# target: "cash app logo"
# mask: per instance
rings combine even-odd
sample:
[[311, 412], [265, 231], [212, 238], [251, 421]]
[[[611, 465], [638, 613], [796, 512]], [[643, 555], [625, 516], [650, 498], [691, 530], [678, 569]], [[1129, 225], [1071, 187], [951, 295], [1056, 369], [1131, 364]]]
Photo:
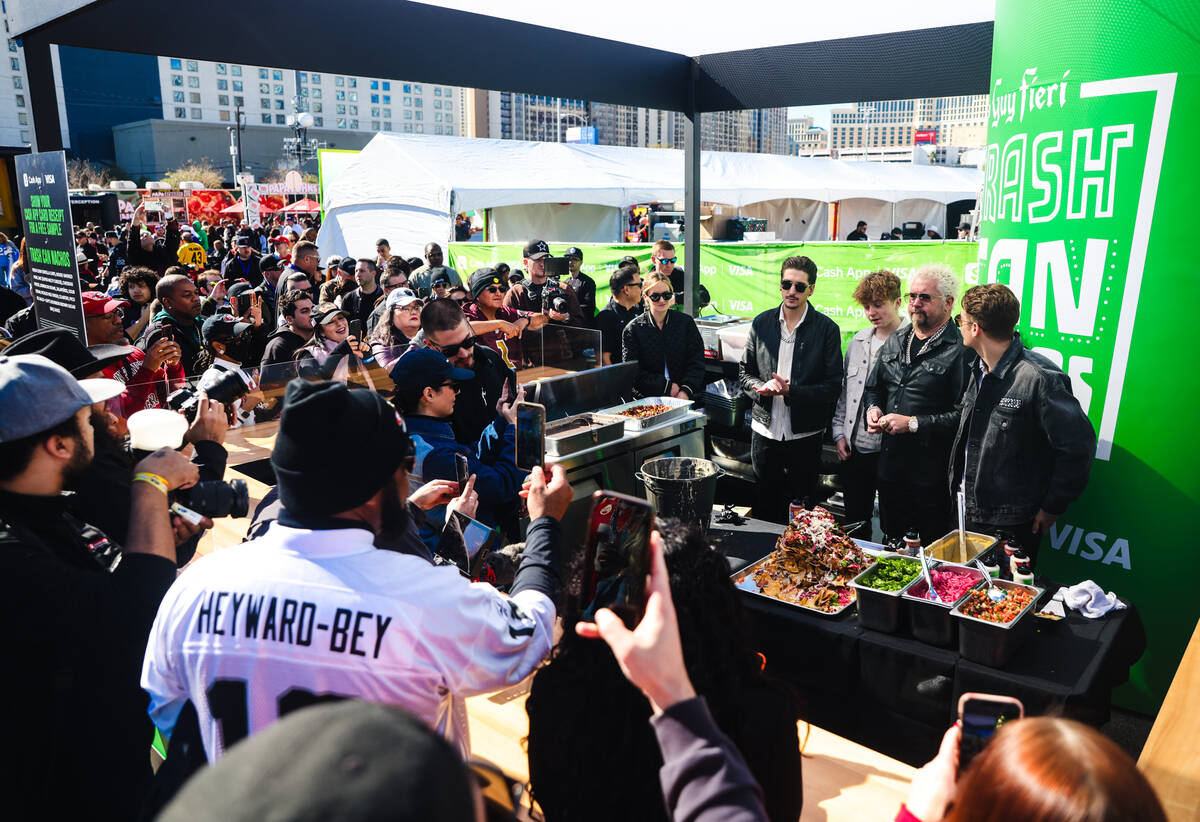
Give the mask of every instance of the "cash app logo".
[[1025, 344], [1048, 357], [1070, 375], [1076, 396], [1098, 432], [1097, 459], [1110, 460], [1119, 415], [1138, 303], [1149, 296], [1141, 292], [1176, 82], [1174, 73], [1075, 82], [1071, 66], [1026, 68], [1018, 77], [997, 76], [990, 93], [988, 142], [980, 220], [992, 224], [979, 248], [981, 279], [1007, 284], [1022, 302], [1021, 331]]

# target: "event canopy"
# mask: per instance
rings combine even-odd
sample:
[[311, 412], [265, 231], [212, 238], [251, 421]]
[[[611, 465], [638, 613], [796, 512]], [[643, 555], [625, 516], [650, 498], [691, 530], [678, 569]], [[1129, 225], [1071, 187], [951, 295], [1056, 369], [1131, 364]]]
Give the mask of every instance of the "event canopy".
[[[244, 213], [245, 209], [245, 204], [243, 200], [239, 201], [228, 207], [221, 210], [221, 214], [239, 215]], [[277, 210], [265, 202], [260, 202], [259, 207], [259, 214], [265, 214], [273, 213]]]
[[[449, 238], [452, 212], [501, 209], [505, 216], [499, 241], [524, 240], [529, 230], [549, 240], [613, 242], [621, 236], [626, 206], [684, 199], [684, 151], [384, 133], [376, 136], [331, 184], [325, 194], [325, 221], [319, 243], [336, 254], [372, 246], [379, 236], [387, 236], [394, 247], [419, 252], [426, 242]], [[764, 201], [803, 200], [824, 203], [855, 199], [884, 201], [923, 200], [938, 204], [974, 199], [982, 182], [978, 169], [844, 161], [761, 154], [701, 152], [703, 199], [737, 208]], [[566, 208], [566, 203], [593, 209]]]
[[321, 211], [321, 204], [310, 198], [306, 197], [289, 204], [279, 209], [280, 212], [291, 213], [313, 213]]

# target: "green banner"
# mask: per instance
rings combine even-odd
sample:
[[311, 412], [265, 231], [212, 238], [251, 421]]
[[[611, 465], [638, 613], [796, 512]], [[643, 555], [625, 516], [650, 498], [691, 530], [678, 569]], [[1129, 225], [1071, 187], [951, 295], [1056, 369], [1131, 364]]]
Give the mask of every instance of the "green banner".
[[[818, 266], [817, 286], [810, 300], [819, 310], [837, 321], [844, 335], [853, 334], [868, 325], [862, 308], [851, 298], [858, 281], [869, 272], [886, 268], [905, 280], [921, 265], [934, 262], [947, 264], [969, 284], [977, 283], [977, 243], [954, 241], [911, 241], [879, 243], [853, 242], [831, 242], [751, 244], [701, 243], [700, 280], [711, 294], [712, 306], [703, 312], [749, 317], [780, 304], [779, 282], [782, 262], [791, 255], [809, 256]], [[634, 255], [645, 272], [649, 269], [652, 245], [618, 245], [578, 244], [584, 254], [582, 270], [596, 280], [598, 308], [608, 300], [608, 279], [624, 256]], [[466, 277], [474, 269], [503, 262], [520, 269], [522, 244], [455, 243], [449, 245], [449, 264]], [[556, 255], [565, 251], [566, 245], [550, 249]], [[683, 245], [676, 245], [682, 263]]]
[[1007, 283], [1022, 301], [1021, 331], [1025, 342], [1059, 363], [1072, 378], [1075, 394], [1096, 428], [1099, 444], [1087, 491], [1054, 525], [1041, 551], [1043, 573], [1068, 583], [1091, 579], [1134, 602], [1144, 618], [1149, 646], [1129, 685], [1117, 692], [1122, 705], [1154, 711], [1163, 698], [1200, 612], [1191, 572], [1200, 508], [1200, 450], [1191, 434], [1172, 440], [1162, 424], [1186, 421], [1200, 396], [1200, 372], [1195, 367], [1186, 310], [1178, 326], [1162, 313], [1173, 299], [1189, 299], [1200, 280], [1191, 235], [1179, 222], [1194, 206], [1196, 133], [1200, 126], [1200, 39], [1193, 7], [1174, 3], [1163, 9], [1121, 0], [1013, 0], [997, 4], [979, 269], [982, 279]]

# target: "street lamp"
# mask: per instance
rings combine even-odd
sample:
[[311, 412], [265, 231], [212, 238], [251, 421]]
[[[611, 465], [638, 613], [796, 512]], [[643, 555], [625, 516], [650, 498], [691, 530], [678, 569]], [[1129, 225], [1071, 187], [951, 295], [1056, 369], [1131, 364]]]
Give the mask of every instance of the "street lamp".
[[863, 161], [869, 161], [869, 153], [868, 148], [869, 132], [868, 128], [871, 116], [875, 110], [872, 106], [867, 106], [859, 109], [860, 113], [865, 115], [862, 121], [863, 133]]
[[302, 110], [299, 98], [294, 98], [295, 110], [287, 115], [285, 119], [287, 125], [293, 129], [295, 136], [284, 138], [284, 156], [290, 160], [295, 160], [297, 165], [301, 165], [305, 162], [316, 158], [318, 150], [325, 147], [324, 141], [311, 140], [307, 138], [307, 130], [315, 124], [315, 117], [308, 110]]

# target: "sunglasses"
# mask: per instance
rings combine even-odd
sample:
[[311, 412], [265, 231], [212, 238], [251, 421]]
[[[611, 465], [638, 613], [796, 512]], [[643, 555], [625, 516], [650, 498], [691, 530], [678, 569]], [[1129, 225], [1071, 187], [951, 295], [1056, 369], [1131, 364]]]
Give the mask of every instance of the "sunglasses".
[[505, 293], [510, 289], [506, 286], [500, 286], [490, 285], [485, 287], [484, 291], [488, 293]]
[[427, 339], [431, 347], [439, 351], [448, 358], [453, 357], [458, 354], [460, 350], [467, 349], [471, 349], [477, 344], [477, 335], [470, 335], [459, 343], [441, 346]]
[[438, 386], [439, 391], [445, 388], [450, 388], [456, 394], [460, 392], [461, 388], [456, 382], [452, 381], [447, 381]]
[[780, 287], [782, 291], [787, 292], [795, 290], [799, 293], [803, 293], [809, 288], [809, 284], [799, 281], [781, 280], [781, 284]]
[[391, 291], [397, 288], [407, 287], [407, 281], [403, 282], [390, 284], [385, 283], [384, 286], [385, 291]]
[[462, 297], [453, 297], [450, 299], [460, 305], [464, 304], [466, 302], [466, 298]]
[[670, 258], [656, 258], [657, 262], [664, 264], [672, 264], [677, 261], [677, 257], [672, 257]]
[[668, 301], [673, 298], [674, 294], [670, 291], [666, 292], [659, 292], [646, 294], [647, 298], [656, 303], [664, 301]]
[[938, 296], [927, 294], [929, 293], [910, 293], [906, 295], [909, 302], [916, 302], [927, 303], [932, 302], [938, 299]]

